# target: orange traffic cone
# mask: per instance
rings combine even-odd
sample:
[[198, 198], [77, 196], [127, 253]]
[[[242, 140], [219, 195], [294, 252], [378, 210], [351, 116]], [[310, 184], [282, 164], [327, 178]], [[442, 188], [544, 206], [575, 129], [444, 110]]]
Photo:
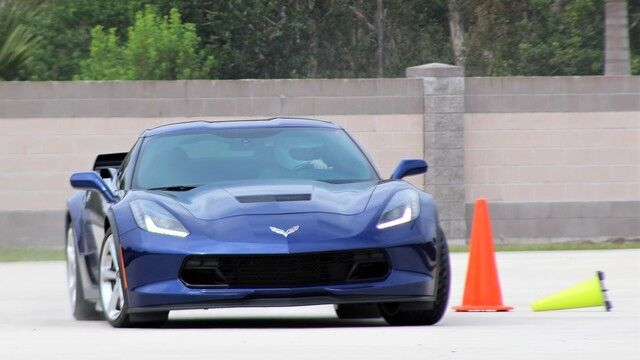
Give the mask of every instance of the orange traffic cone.
[[508, 311], [514, 308], [503, 305], [494, 253], [494, 249], [488, 205], [486, 199], [478, 199], [475, 206], [472, 228], [470, 244], [469, 260], [465, 287], [463, 299], [463, 304], [452, 308], [456, 311]]

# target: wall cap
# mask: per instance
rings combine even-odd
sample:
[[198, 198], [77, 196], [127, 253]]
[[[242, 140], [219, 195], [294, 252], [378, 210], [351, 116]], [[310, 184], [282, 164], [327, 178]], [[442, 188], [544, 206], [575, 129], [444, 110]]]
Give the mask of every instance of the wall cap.
[[410, 78], [431, 77], [460, 77], [464, 76], [464, 72], [462, 67], [453, 65], [438, 63], [430, 63], [406, 68], [406, 77]]

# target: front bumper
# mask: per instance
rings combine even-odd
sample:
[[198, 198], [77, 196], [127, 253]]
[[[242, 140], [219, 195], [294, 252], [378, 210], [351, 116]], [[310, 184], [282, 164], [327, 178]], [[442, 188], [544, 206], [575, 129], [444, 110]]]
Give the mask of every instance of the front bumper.
[[[129, 308], [132, 313], [150, 311], [215, 308], [219, 307], [282, 306], [409, 301], [433, 301], [435, 294], [435, 271], [436, 261], [435, 240], [431, 237], [430, 224], [416, 223], [391, 229], [380, 236], [376, 234], [359, 233], [351, 238], [340, 238], [321, 240], [309, 238], [288, 239], [286, 244], [262, 241], [259, 246], [250, 246], [246, 243], [217, 242], [209, 236], [192, 234], [188, 239], [153, 234], [137, 229], [118, 235], [122, 246], [126, 277]], [[201, 288], [187, 286], [178, 276], [187, 256], [213, 254], [295, 254], [360, 249], [382, 249], [387, 254], [390, 270], [385, 278], [372, 281], [355, 281], [309, 286], [252, 287], [232, 286]]]
[[370, 282], [288, 288], [258, 288], [254, 289], [244, 288], [189, 288], [177, 279], [148, 284], [128, 291], [128, 298], [131, 312], [188, 309], [202, 309], [223, 307], [272, 306], [292, 306], [349, 303], [391, 302], [400, 301], [433, 301], [434, 282], [430, 276], [413, 272], [393, 270], [385, 280], [377, 282]]
[[332, 304], [382, 303], [399, 302], [431, 302], [435, 301], [435, 296], [354, 296], [350, 297], [336, 296], [306, 296], [308, 297], [290, 298], [260, 298], [229, 301], [222, 301], [195, 303], [151, 306], [134, 308], [129, 308], [129, 313], [143, 313], [178, 310], [207, 310], [213, 308], [248, 307], [278, 307], [301, 306], [323, 305]]

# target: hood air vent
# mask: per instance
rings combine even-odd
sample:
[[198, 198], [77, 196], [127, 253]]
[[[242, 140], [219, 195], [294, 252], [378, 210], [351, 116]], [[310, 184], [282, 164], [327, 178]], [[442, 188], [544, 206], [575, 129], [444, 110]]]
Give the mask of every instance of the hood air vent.
[[257, 195], [235, 196], [236, 200], [241, 203], [249, 203], [272, 202], [297, 201], [307, 201], [311, 200], [311, 194], [282, 194], [280, 195]]

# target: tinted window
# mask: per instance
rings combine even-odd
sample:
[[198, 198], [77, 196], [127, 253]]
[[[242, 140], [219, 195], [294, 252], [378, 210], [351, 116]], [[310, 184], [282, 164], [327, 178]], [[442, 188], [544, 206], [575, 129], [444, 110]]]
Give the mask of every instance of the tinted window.
[[130, 162], [131, 158], [136, 151], [135, 150], [140, 143], [140, 139], [138, 139], [120, 165], [116, 173], [115, 186], [119, 189], [125, 189], [126, 176], [129, 162]]
[[138, 160], [134, 174], [134, 188], [151, 188], [181, 185], [194, 186], [219, 182], [258, 179], [305, 179], [340, 183], [375, 180], [377, 176], [367, 159], [344, 131], [333, 129], [305, 128], [253, 128], [249, 129], [221, 129], [195, 133], [153, 136], [145, 139]]

